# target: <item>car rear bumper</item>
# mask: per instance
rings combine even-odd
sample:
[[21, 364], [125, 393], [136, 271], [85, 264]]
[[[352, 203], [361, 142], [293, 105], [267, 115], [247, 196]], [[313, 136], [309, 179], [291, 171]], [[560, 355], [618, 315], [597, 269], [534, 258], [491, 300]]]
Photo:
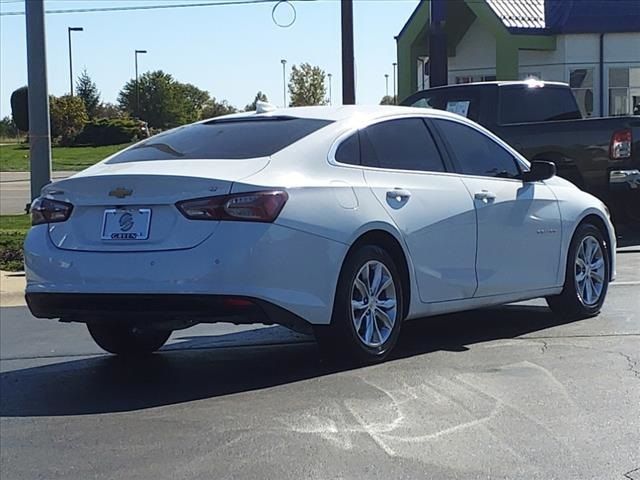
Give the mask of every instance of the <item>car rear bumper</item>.
[[615, 170], [610, 172], [610, 186], [612, 190], [629, 189], [635, 190], [640, 188], [640, 169], [628, 169], [626, 170]]
[[25, 297], [31, 313], [38, 318], [59, 318], [64, 321], [87, 323], [134, 322], [148, 326], [167, 326], [173, 329], [186, 327], [199, 323], [229, 322], [239, 324], [250, 323], [279, 324], [303, 333], [311, 333], [311, 325], [303, 319], [289, 311], [264, 300], [254, 298], [218, 295], [176, 294], [100, 294], [56, 293], [27, 293]]
[[[162, 296], [206, 296], [245, 297], [264, 301], [279, 307], [313, 324], [329, 324], [338, 276], [348, 246], [319, 236], [275, 224], [227, 222], [220, 225], [209, 239], [191, 249], [166, 251], [118, 252], [93, 252], [61, 250], [54, 245], [48, 235], [46, 225], [40, 225], [31, 229], [25, 241], [25, 267], [27, 282], [26, 292], [29, 299], [35, 294], [121, 295], [118, 300], [127, 300], [126, 308], [137, 308], [127, 295], [132, 295], [143, 300], [144, 309], [156, 312], [153, 302], [145, 301], [148, 295], [155, 295], [163, 306]], [[62, 318], [76, 314], [69, 305], [54, 303], [57, 307], [55, 317]], [[109, 315], [115, 305], [110, 302], [101, 302], [98, 311]]]

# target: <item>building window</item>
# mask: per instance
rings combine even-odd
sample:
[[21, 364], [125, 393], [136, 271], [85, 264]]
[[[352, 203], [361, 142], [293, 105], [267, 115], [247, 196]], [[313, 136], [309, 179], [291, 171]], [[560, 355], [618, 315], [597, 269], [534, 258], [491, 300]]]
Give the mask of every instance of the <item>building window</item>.
[[589, 117], [593, 115], [594, 99], [594, 93], [593, 89], [594, 85], [593, 78], [594, 72], [593, 68], [570, 69], [569, 81], [570, 87], [573, 92], [583, 117]]
[[640, 67], [609, 68], [609, 115], [616, 116], [633, 114], [640, 115]]
[[520, 72], [519, 75], [519, 80], [527, 80], [531, 79], [538, 80], [542, 80], [542, 76], [541, 76], [540, 72]]
[[496, 75], [469, 75], [465, 76], [455, 76], [455, 84], [461, 84], [477, 82], [485, 82], [496, 81]]

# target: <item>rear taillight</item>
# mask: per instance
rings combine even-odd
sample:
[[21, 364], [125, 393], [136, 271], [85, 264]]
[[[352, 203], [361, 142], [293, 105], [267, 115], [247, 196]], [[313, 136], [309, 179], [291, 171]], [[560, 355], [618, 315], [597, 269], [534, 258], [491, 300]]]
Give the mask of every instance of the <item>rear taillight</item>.
[[73, 205], [65, 202], [40, 197], [34, 200], [30, 208], [32, 226], [41, 224], [63, 222], [69, 218], [73, 209]]
[[277, 217], [288, 199], [287, 193], [283, 191], [262, 191], [204, 198], [178, 202], [176, 206], [185, 217], [194, 220], [221, 220], [267, 222], [273, 222]]
[[631, 156], [632, 144], [632, 133], [630, 129], [626, 129], [615, 132], [612, 136], [610, 146], [610, 158], [613, 160], [617, 160], [627, 158]]

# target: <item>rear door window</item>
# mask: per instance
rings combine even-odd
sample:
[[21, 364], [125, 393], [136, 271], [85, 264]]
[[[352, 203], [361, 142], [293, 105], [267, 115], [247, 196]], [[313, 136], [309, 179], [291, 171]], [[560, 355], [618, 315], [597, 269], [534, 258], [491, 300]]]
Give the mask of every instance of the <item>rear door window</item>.
[[521, 172], [514, 158], [510, 152], [494, 141], [480, 132], [466, 125], [457, 122], [439, 119], [432, 120], [444, 138], [455, 159], [460, 173], [470, 175], [507, 178], [518, 178]]
[[424, 122], [421, 118], [408, 118], [385, 121], [370, 126], [360, 131], [361, 151], [361, 160], [363, 165], [381, 168], [407, 170], [437, 172], [444, 172], [445, 168], [440, 153], [432, 136]]
[[152, 160], [207, 159], [246, 159], [269, 156], [279, 151], [332, 122], [328, 120], [288, 117], [252, 117], [214, 120], [203, 123], [189, 125], [154, 136], [113, 157], [107, 163], [111, 164]]
[[504, 86], [499, 89], [499, 106], [500, 124], [506, 124], [564, 120], [581, 119], [581, 114], [572, 92], [568, 89], [551, 86], [531, 87], [524, 85], [514, 85], [512, 86]]

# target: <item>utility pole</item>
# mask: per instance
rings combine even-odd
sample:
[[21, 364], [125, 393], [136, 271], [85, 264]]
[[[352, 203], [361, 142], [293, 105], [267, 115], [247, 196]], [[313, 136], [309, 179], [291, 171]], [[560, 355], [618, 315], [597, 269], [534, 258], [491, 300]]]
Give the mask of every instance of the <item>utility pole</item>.
[[354, 56], [353, 23], [353, 0], [341, 0], [341, 22], [342, 44], [342, 101], [344, 105], [355, 104], [355, 79]]
[[139, 87], [138, 64], [138, 54], [146, 54], [148, 50], [135, 50], [134, 56], [135, 58], [135, 77], [136, 99], [136, 109], [135, 113], [137, 118], [140, 119], [139, 110]]
[[83, 31], [83, 27], [68, 27], [68, 48], [69, 58], [70, 80], [70, 95], [72, 96], [74, 95], [73, 90], [73, 83], [74, 79], [73, 74], [72, 49], [71, 36], [71, 32], [78, 31]]
[[397, 62], [392, 63], [393, 69], [393, 105], [397, 104], [397, 95], [396, 82], [396, 78]]
[[332, 105], [332, 74], [330, 73], [328, 73], [329, 87], [329, 105]]
[[48, 93], [47, 84], [45, 29], [43, 0], [30, 0], [25, 2], [26, 33], [27, 41], [29, 130], [31, 200], [39, 197], [41, 189], [51, 181], [51, 152]]
[[385, 96], [389, 97], [388, 96], [389, 93], [388, 88], [389, 84], [388, 79], [389, 81], [389, 75], [387, 74], [384, 75], [385, 79]]
[[287, 60], [285, 59], [281, 59], [282, 68], [283, 74], [282, 72], [283, 78], [283, 108], [287, 107], [286, 86], [286, 66]]
[[448, 64], [447, 37], [444, 29], [446, 18], [446, 0], [432, 0], [430, 5], [431, 9], [431, 21], [429, 31], [429, 87], [443, 86], [448, 84]]

